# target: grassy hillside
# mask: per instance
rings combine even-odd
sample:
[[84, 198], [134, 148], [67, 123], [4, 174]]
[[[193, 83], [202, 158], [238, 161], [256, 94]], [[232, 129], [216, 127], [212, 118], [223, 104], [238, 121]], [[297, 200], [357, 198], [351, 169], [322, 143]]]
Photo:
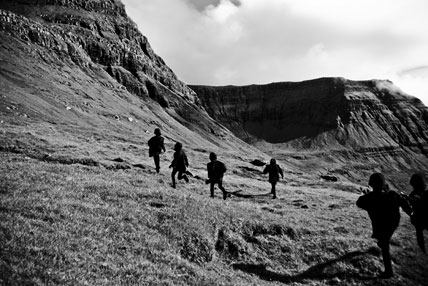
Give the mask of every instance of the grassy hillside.
[[[353, 154], [298, 153], [267, 146], [268, 155], [234, 137], [230, 132], [210, 118], [202, 108], [183, 100], [178, 110], [172, 105], [165, 109], [153, 99], [134, 95], [106, 72], [107, 67], [91, 62], [84, 66], [78, 65], [62, 52], [55, 52], [24, 37], [20, 38], [11, 33], [0, 33], [0, 285], [328, 285], [428, 285], [428, 258], [417, 249], [413, 229], [407, 217], [403, 217], [402, 223], [393, 240], [392, 249], [396, 278], [382, 281], [376, 277], [382, 269], [380, 252], [372, 239], [368, 215], [355, 206], [359, 188], [366, 185], [369, 173], [383, 170], [394, 188], [408, 192], [407, 181], [412, 170], [403, 171], [402, 166], [412, 166], [406, 160], [395, 162], [390, 157], [370, 158]], [[223, 202], [219, 191], [213, 200], [204, 181], [210, 151], [215, 151], [228, 168], [225, 180], [226, 190], [233, 192], [238, 191], [248, 197], [232, 196]], [[172, 148], [176, 141], [182, 142], [189, 158], [192, 176], [189, 184], [179, 182], [176, 190], [171, 187], [169, 164], [173, 153]], [[253, 159], [268, 160], [274, 155], [285, 170], [285, 180], [278, 185], [278, 200], [272, 200], [268, 194], [270, 187], [261, 169], [250, 164]], [[167, 151], [162, 157], [162, 173], [156, 174], [146, 145], [155, 127], [160, 127], [166, 139]], [[335, 175], [337, 182], [322, 180], [319, 175]], [[418, 166], [427, 159], [423, 157], [414, 159]], [[27, 23], [37, 28], [42, 24]]]
[[[379, 250], [371, 239], [370, 223], [366, 214], [354, 205], [358, 196], [353, 185], [324, 182], [307, 175], [297, 177], [290, 171], [286, 172], [287, 182], [279, 183], [279, 200], [273, 200], [268, 196], [255, 196], [251, 198], [231, 197], [223, 202], [219, 191], [214, 199], [210, 198], [208, 187], [202, 182], [205, 175], [203, 160], [207, 161], [207, 154], [192, 150], [187, 150], [194, 162], [192, 170], [195, 176], [188, 185], [181, 181], [175, 190], [170, 185], [169, 171], [164, 167], [158, 175], [148, 165], [144, 168], [116, 169], [78, 164], [62, 164], [57, 162], [37, 160], [20, 154], [0, 153], [2, 162], [0, 175], [0, 240], [1, 244], [0, 279], [2, 285], [274, 285], [285, 283], [292, 285], [425, 285], [428, 280], [427, 267], [428, 258], [417, 249], [412, 227], [407, 217], [403, 217], [401, 225], [392, 242], [392, 254], [397, 276], [391, 280], [381, 280], [376, 277], [383, 268]], [[248, 194], [265, 194], [270, 188], [258, 169], [238, 159], [229, 157], [224, 160], [233, 167], [225, 178], [225, 186], [229, 191], [241, 190]], [[150, 164], [149, 157], [142, 157], [145, 163]]]

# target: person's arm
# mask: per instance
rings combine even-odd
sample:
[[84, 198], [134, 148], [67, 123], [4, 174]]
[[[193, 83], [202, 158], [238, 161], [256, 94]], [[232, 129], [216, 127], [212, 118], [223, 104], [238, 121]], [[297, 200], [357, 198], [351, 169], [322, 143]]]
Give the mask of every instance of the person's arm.
[[212, 170], [210, 169], [212, 169], [212, 165], [209, 163], [208, 162], [207, 167], [208, 178], [211, 179], [212, 174]]
[[365, 210], [367, 210], [369, 205], [369, 200], [367, 196], [367, 194], [360, 196], [357, 201], [356, 204], [359, 208], [361, 208]]
[[282, 170], [280, 166], [278, 166], [278, 170], [280, 175], [281, 175], [282, 178], [284, 178], [283, 170]]
[[189, 165], [188, 159], [185, 153], [184, 154], [184, 150], [183, 153], [185, 165], [187, 168]]
[[170, 168], [171, 168], [175, 167], [176, 163], [176, 151], [173, 155], [173, 159], [169, 167]]
[[166, 149], [164, 143], [164, 138], [161, 138], [161, 150], [162, 148], [163, 152], [166, 152]]
[[400, 206], [407, 215], [412, 216], [413, 212], [413, 210], [408, 197], [400, 194], [399, 196], [398, 194]]
[[267, 174], [269, 170], [269, 165], [267, 165], [264, 170], [263, 173], [263, 174]]

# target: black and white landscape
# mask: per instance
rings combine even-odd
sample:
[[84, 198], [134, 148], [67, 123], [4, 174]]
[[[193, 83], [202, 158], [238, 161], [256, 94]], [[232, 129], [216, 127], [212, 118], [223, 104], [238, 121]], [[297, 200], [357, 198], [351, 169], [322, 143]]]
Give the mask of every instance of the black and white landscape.
[[[392, 240], [391, 252], [396, 276], [386, 280], [377, 278], [383, 267], [380, 251], [371, 237], [371, 226], [367, 213], [355, 206], [361, 188], [366, 188], [370, 174], [382, 171], [391, 189], [408, 194], [411, 190], [409, 179], [414, 172], [428, 173], [428, 108], [417, 98], [408, 94], [389, 80], [370, 79], [359, 81], [342, 78], [325, 77], [298, 82], [289, 81], [241, 86], [189, 85], [180, 80], [150, 45], [149, 41], [127, 15], [124, 4], [119, 0], [1, 0], [0, 8], [0, 285], [410, 285], [428, 285], [428, 256], [419, 250], [410, 218], [403, 213], [400, 225]], [[218, 189], [212, 199], [205, 181], [210, 152], [215, 152], [227, 168], [223, 185], [232, 195], [224, 201]], [[179, 181], [176, 190], [172, 188], [169, 167], [175, 142], [181, 142], [189, 160], [190, 182]], [[286, 175], [277, 186], [278, 199], [273, 200], [269, 194], [270, 187], [262, 165], [275, 157]], [[161, 170], [157, 175], [147, 144], [155, 128], [161, 128], [167, 151], [161, 155]]]

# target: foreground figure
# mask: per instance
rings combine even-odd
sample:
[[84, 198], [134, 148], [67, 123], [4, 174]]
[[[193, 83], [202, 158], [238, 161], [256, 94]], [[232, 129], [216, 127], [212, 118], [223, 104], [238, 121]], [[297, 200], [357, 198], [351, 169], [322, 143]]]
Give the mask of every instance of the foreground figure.
[[160, 155], [161, 153], [166, 151], [164, 144], [164, 139], [161, 135], [161, 132], [159, 128], [156, 128], [154, 131], [155, 136], [154, 136], [148, 141], [149, 149], [149, 157], [153, 157], [155, 165], [156, 171], [158, 174], [160, 170]]
[[186, 155], [183, 149], [182, 148], [182, 144], [178, 142], [177, 142], [174, 147], [175, 152], [173, 156], [173, 160], [171, 163], [170, 168], [173, 168], [171, 176], [172, 180], [172, 184], [173, 188], [176, 188], [176, 185], [175, 176], [178, 171], [178, 177], [177, 175], [178, 180], [184, 179], [186, 182], [190, 182], [186, 174], [187, 167], [189, 166], [188, 160]]
[[385, 270], [380, 276], [382, 278], [389, 278], [393, 276], [393, 272], [390, 251], [390, 240], [400, 221], [400, 212], [399, 208], [402, 207], [405, 212], [409, 214], [411, 211], [410, 206], [406, 200], [394, 191], [388, 189], [384, 177], [381, 173], [375, 173], [370, 176], [369, 183], [373, 190], [372, 192], [366, 192], [356, 202], [357, 206], [367, 211], [372, 223], [372, 228], [373, 232], [372, 237], [377, 239], [377, 245], [381, 248], [383, 261]]
[[223, 184], [223, 178], [224, 174], [226, 171], [226, 166], [221, 162], [217, 160], [217, 156], [216, 154], [212, 152], [209, 157], [210, 161], [207, 165], [208, 177], [209, 179], [205, 182], [210, 184], [210, 196], [214, 198], [214, 192], [215, 184], [217, 184], [219, 188], [223, 193], [223, 198], [225, 201], [227, 197], [227, 193], [225, 189], [222, 184]]
[[413, 188], [413, 190], [409, 196], [409, 200], [412, 207], [411, 222], [415, 226], [416, 232], [417, 241], [418, 245], [423, 252], [426, 253], [423, 231], [424, 229], [428, 229], [428, 192], [426, 189], [426, 185], [425, 180], [422, 174], [414, 174], [410, 180], [410, 184]]
[[263, 174], [269, 174], [269, 181], [271, 185], [271, 192], [273, 195], [273, 199], [277, 199], [276, 192], [276, 185], [280, 178], [280, 175], [283, 179], [284, 177], [283, 172], [279, 165], [276, 164], [276, 160], [272, 158], [270, 161], [270, 164], [266, 166], [263, 172]]

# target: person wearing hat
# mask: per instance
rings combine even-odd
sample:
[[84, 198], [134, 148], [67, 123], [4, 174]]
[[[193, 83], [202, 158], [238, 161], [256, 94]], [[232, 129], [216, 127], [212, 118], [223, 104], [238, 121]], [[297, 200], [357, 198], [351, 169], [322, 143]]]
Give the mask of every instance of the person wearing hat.
[[276, 161], [273, 157], [270, 161], [270, 164], [266, 166], [263, 172], [263, 174], [269, 174], [269, 181], [271, 185], [271, 194], [274, 196], [271, 198], [275, 199], [277, 198], [276, 193], [276, 185], [281, 177], [284, 178], [283, 172], [279, 165], [276, 164]]
[[415, 226], [416, 232], [417, 243], [421, 250], [426, 253], [423, 231], [424, 229], [428, 229], [428, 192], [426, 189], [426, 185], [424, 177], [422, 174], [413, 174], [410, 180], [410, 184], [413, 188], [413, 190], [409, 196], [409, 200], [412, 207], [411, 222]]
[[388, 186], [385, 182], [384, 176], [380, 173], [375, 173], [370, 176], [369, 185], [373, 190], [373, 192], [365, 191], [363, 195], [359, 197], [356, 203], [357, 206], [367, 211], [372, 224], [373, 235], [371, 236], [377, 240], [377, 245], [381, 248], [383, 261], [385, 270], [380, 276], [382, 278], [389, 278], [393, 276], [393, 271], [390, 252], [390, 240], [392, 236], [399, 224], [400, 218], [400, 206], [407, 214], [411, 213], [411, 208], [407, 201], [395, 191], [389, 190]]
[[176, 189], [176, 185], [175, 176], [178, 171], [178, 177], [177, 175], [178, 180], [184, 179], [188, 184], [189, 180], [186, 174], [187, 167], [189, 166], [188, 160], [186, 154], [183, 149], [181, 143], [177, 142], [175, 143], [174, 150], [175, 152], [173, 156], [173, 160], [171, 163], [170, 168], [173, 168], [171, 176], [172, 180], [172, 187]]
[[161, 132], [159, 128], [156, 128], [154, 131], [155, 136], [154, 136], [148, 141], [149, 149], [149, 157], [153, 157], [155, 165], [156, 171], [158, 174], [160, 170], [160, 155], [161, 153], [166, 151], [164, 144], [164, 138], [161, 136]]

